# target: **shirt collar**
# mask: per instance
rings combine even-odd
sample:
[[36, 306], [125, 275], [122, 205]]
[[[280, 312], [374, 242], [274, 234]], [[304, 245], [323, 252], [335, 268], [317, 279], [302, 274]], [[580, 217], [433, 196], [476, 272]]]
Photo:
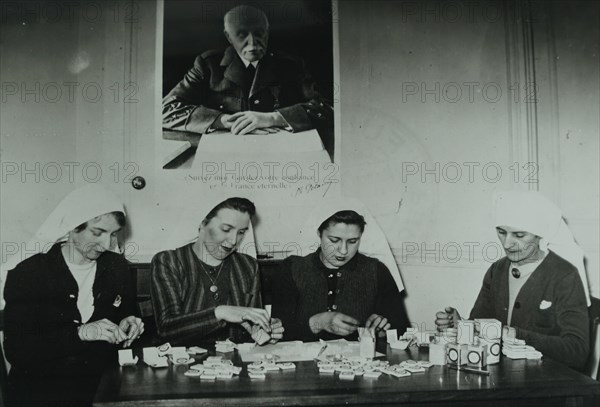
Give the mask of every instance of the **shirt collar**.
[[520, 273], [520, 277], [527, 276], [533, 272], [545, 258], [547, 256], [548, 252], [549, 251], [545, 251], [543, 257], [538, 260], [534, 262], [524, 264], [519, 266], [512, 262], [510, 264], [510, 270], [512, 271], [513, 268], [517, 268]]
[[238, 53], [238, 55], [241, 60], [245, 66], [247, 68], [251, 63], [255, 69], [260, 61], [255, 61], [251, 62], [247, 60]]

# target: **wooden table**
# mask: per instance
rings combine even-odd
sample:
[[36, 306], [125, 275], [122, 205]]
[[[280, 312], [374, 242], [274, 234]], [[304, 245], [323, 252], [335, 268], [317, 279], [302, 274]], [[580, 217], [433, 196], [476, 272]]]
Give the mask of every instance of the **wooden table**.
[[[490, 376], [485, 376], [457, 371], [441, 366], [433, 366], [425, 373], [414, 374], [410, 377], [398, 378], [383, 375], [376, 379], [357, 377], [352, 381], [339, 380], [337, 372], [334, 376], [319, 374], [316, 362], [297, 362], [297, 370], [268, 373], [265, 380], [252, 380], [247, 377], [246, 364], [241, 362], [237, 354], [229, 354], [236, 365], [244, 367], [239, 377], [211, 382], [201, 381], [196, 377], [188, 377], [183, 374], [189, 367], [171, 365], [167, 368], [152, 369], [141, 361], [141, 352], [138, 348], [134, 353], [140, 355], [140, 360], [135, 367], [112, 367], [105, 372], [95, 399], [95, 405], [102, 406], [277, 406], [301, 406], [310, 405], [327, 406], [350, 405], [354, 406], [403, 405], [434, 406], [442, 404], [461, 406], [600, 406], [600, 383], [546, 358], [535, 361], [502, 359], [500, 364], [489, 366]], [[427, 359], [426, 351], [409, 348], [408, 352], [388, 349], [387, 357], [392, 365], [407, 359]], [[200, 363], [205, 357], [196, 358]]]

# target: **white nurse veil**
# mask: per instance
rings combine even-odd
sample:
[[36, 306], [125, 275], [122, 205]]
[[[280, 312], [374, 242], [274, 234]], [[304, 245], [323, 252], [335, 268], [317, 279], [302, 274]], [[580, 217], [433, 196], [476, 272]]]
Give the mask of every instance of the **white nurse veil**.
[[584, 263], [584, 252], [576, 242], [562, 215], [562, 211], [552, 202], [539, 192], [535, 191], [518, 191], [497, 191], [494, 197], [495, 220], [494, 226], [508, 226], [518, 228], [541, 237], [540, 246], [542, 250], [549, 249], [576, 267], [582, 281], [588, 306], [591, 305], [588, 283]]
[[315, 252], [319, 248], [320, 242], [317, 231], [322, 222], [335, 213], [344, 210], [352, 210], [363, 216], [366, 222], [366, 226], [361, 238], [359, 252], [367, 256], [376, 258], [387, 266], [400, 292], [404, 290], [404, 287], [398, 266], [394, 258], [386, 237], [378, 224], [365, 205], [357, 199], [346, 197], [328, 197], [314, 202], [314, 206], [301, 228], [299, 235], [300, 254], [305, 255]]
[[[182, 201], [186, 202], [185, 207], [180, 208], [180, 214], [176, 223], [163, 245], [162, 249], [172, 250], [185, 245], [196, 241], [198, 237], [199, 228], [203, 220], [210, 211], [220, 203], [233, 196], [229, 192], [226, 196], [222, 193], [215, 193], [205, 197], [201, 197]], [[237, 251], [255, 258], [257, 257], [256, 245], [253, 227], [253, 221], [251, 217], [248, 229], [241, 242], [239, 242]], [[259, 212], [260, 208], [256, 208], [257, 215]]]
[[[55, 243], [67, 240], [68, 233], [80, 225], [98, 216], [113, 212], [125, 212], [122, 202], [112, 191], [100, 184], [89, 184], [74, 190], [64, 197], [56, 207], [49, 215], [28, 243], [19, 247], [17, 252], [3, 260], [1, 268], [1, 282], [0, 287], [2, 291], [0, 295], [3, 299], [3, 289], [7, 273], [22, 261], [36, 254], [48, 252]], [[118, 252], [118, 246], [111, 249]]]

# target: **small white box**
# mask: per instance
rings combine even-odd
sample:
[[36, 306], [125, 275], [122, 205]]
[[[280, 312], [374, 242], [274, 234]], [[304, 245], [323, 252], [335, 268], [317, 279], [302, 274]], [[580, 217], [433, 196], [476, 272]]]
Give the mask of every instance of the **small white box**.
[[152, 367], [167, 367], [168, 365], [167, 356], [159, 356], [159, 350], [155, 347], [148, 347], [143, 349], [143, 358], [145, 363]]
[[295, 364], [290, 362], [291, 363], [280, 363], [276, 365], [282, 370], [292, 370], [296, 368], [296, 366]]
[[171, 346], [169, 342], [165, 343], [156, 348], [158, 356], [164, 356], [170, 353], [171, 349]]
[[472, 368], [481, 369], [487, 366], [487, 345], [467, 345], [467, 365]]
[[425, 368], [424, 368], [420, 366], [416, 365], [414, 366], [405, 366], [405, 370], [411, 373], [418, 373], [425, 372]]
[[120, 365], [123, 366], [129, 365], [133, 365], [137, 364], [138, 360], [138, 356], [134, 357], [131, 349], [123, 349], [118, 351], [118, 360]]
[[446, 365], [446, 349], [447, 345], [444, 343], [432, 343], [429, 347], [429, 360], [432, 364], [437, 365]]
[[411, 376], [411, 373], [409, 371], [402, 369], [394, 370], [396, 369], [385, 369], [384, 372], [385, 373], [392, 376], [399, 378], [402, 377], [406, 377]]
[[229, 371], [233, 373], [235, 375], [239, 375], [242, 369], [241, 367], [237, 366], [228, 366]]
[[499, 363], [500, 359], [501, 349], [501, 339], [487, 340], [480, 337], [480, 345], [487, 345], [487, 356], [486, 361], [487, 365]]
[[156, 347], [145, 347], [147, 348], [143, 348], [143, 358], [145, 362], [147, 362], [158, 359], [159, 355], [158, 356], [158, 351]]
[[477, 335], [481, 338], [488, 340], [500, 339], [502, 336], [502, 326], [501, 322], [495, 319], [475, 319], [475, 330]]
[[280, 369], [279, 365], [275, 364], [265, 364], [264, 367], [266, 371], [279, 371]]
[[359, 340], [360, 352], [360, 357], [364, 358], [368, 358], [371, 359], [375, 357], [375, 339], [372, 337], [364, 337], [364, 336]]
[[386, 335], [387, 343], [390, 344], [395, 342], [399, 340], [398, 339], [397, 329], [390, 329], [386, 331]]
[[189, 354], [202, 354], [207, 352], [207, 350], [203, 348], [197, 346], [193, 346], [188, 348], [187, 348], [186, 352]]
[[375, 379], [379, 378], [380, 375], [381, 377], [381, 372], [373, 371], [369, 372], [365, 372], [364, 375], [365, 378], [370, 378]]
[[224, 379], [222, 378], [228, 379], [233, 377], [233, 373], [231, 372], [220, 371], [216, 373], [216, 377], [222, 379]]
[[467, 364], [467, 344], [448, 344], [446, 352], [447, 358], [447, 364], [451, 364], [460, 366], [466, 364]]
[[475, 324], [474, 321], [466, 320], [459, 320], [458, 323], [457, 344], [464, 344], [469, 345], [473, 343], [474, 341]]
[[510, 342], [517, 342], [518, 340], [516, 337], [516, 329], [513, 327], [507, 326], [503, 326], [502, 329], [502, 340]]
[[257, 328], [259, 329], [252, 330], [254, 331], [251, 336], [254, 341], [260, 346], [261, 346], [267, 343], [271, 338], [271, 336], [265, 331], [261, 328]]
[[350, 372], [339, 373], [339, 378], [342, 380], [354, 380], [355, 376], [354, 373]]

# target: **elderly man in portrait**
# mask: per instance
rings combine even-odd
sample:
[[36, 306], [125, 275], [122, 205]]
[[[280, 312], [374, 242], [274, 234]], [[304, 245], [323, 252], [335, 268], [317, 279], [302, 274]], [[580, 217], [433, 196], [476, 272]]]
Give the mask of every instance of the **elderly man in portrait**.
[[256, 8], [243, 5], [229, 10], [224, 16], [224, 34], [231, 46], [222, 51], [208, 51], [197, 57], [193, 66], [184, 77], [163, 99], [163, 127], [174, 130], [181, 130], [205, 134], [215, 130], [228, 130], [233, 134], [241, 135], [250, 133], [259, 134], [273, 133], [282, 129], [292, 132], [299, 132], [315, 128], [333, 133], [333, 109], [317, 92], [315, 83], [301, 59], [278, 52], [267, 50], [269, 35], [269, 22], [264, 12]]

